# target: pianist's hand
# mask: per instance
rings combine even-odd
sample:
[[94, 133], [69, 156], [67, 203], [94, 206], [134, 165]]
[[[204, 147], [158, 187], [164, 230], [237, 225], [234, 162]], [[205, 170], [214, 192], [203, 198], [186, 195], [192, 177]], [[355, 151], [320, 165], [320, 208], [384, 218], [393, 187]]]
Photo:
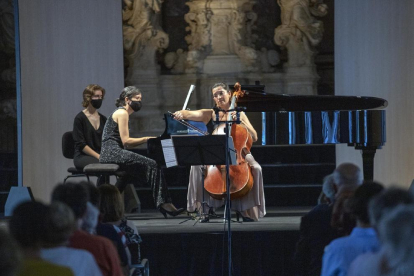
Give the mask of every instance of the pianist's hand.
[[146, 136], [148, 137], [143, 137], [146, 143], [149, 139], [155, 138], [157, 137], [150, 136]]

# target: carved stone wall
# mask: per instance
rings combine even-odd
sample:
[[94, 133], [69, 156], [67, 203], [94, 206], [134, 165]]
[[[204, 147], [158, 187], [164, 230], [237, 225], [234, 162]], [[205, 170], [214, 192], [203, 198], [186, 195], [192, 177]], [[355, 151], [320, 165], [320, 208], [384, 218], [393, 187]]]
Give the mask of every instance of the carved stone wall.
[[[145, 24], [130, 24], [123, 29], [129, 28], [128, 34], [145, 33], [140, 29], [153, 30], [160, 34], [158, 38], [145, 36], [143, 40], [129, 36], [124, 42], [141, 42], [141, 47], [124, 48], [129, 58], [126, 81], [127, 85], [135, 85], [141, 88], [144, 94], [144, 108], [137, 115], [137, 124], [131, 129], [142, 135], [160, 134], [164, 126], [160, 119], [167, 110], [174, 111], [181, 108], [190, 85], [195, 84], [197, 88], [190, 103], [191, 109], [208, 107], [211, 100], [209, 88], [215, 81], [241, 82], [245, 84], [253, 84], [256, 80], [266, 85], [266, 93], [316, 94], [319, 80], [315, 59], [325, 65], [324, 74], [328, 75], [333, 58], [318, 59], [318, 47], [322, 40], [324, 31], [324, 21], [318, 20], [327, 14], [327, 5], [321, 0], [265, 0], [261, 1], [247, 0], [188, 0], [166, 1], [132, 0], [130, 6], [140, 5], [140, 16], [145, 10], [145, 15], [138, 18], [153, 18]], [[125, 16], [129, 12], [124, 6], [124, 23], [132, 21]], [[141, 26], [139, 31], [131, 31], [137, 26]], [[150, 122], [142, 125], [141, 120]], [[133, 55], [130, 49], [137, 50]]]

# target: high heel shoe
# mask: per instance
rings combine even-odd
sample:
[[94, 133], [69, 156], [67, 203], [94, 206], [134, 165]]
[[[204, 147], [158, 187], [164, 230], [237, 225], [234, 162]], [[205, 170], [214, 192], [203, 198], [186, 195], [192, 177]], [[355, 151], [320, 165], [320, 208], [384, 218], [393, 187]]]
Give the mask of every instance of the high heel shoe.
[[174, 217], [180, 214], [186, 210], [184, 208], [180, 208], [174, 211], [168, 211], [162, 207], [161, 206], [158, 208], [159, 210], [163, 215], [166, 220], [168, 218], [167, 215], [167, 214]]
[[238, 223], [241, 216], [243, 221], [244, 222], [254, 222], [254, 219], [247, 217], [243, 216], [241, 212], [240, 211], [236, 211], [236, 215], [237, 221]]

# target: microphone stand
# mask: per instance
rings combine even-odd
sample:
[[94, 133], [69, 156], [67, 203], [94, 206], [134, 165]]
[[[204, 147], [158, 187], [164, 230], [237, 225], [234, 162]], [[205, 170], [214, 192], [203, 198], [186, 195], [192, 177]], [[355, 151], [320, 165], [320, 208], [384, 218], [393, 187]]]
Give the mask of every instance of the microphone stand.
[[227, 233], [228, 239], [228, 275], [231, 276], [232, 274], [232, 253], [231, 246], [232, 242], [231, 221], [231, 208], [230, 185], [230, 177], [229, 173], [230, 159], [230, 151], [228, 142], [230, 135], [229, 129], [231, 124], [235, 123], [240, 125], [240, 111], [245, 110], [245, 107], [237, 107], [233, 109], [225, 110], [215, 107], [214, 109], [216, 116], [216, 120], [214, 123], [218, 125], [224, 122], [219, 120], [219, 111], [223, 111], [226, 115], [229, 112], [236, 111], [236, 115], [237, 117], [236, 121], [230, 121], [228, 120], [224, 121], [226, 125], [224, 130], [226, 137], [226, 142], [225, 146], [226, 152], [226, 161], [225, 159], [226, 165], [226, 198], [225, 211], [226, 209], [225, 215], [226, 221], [228, 225]]

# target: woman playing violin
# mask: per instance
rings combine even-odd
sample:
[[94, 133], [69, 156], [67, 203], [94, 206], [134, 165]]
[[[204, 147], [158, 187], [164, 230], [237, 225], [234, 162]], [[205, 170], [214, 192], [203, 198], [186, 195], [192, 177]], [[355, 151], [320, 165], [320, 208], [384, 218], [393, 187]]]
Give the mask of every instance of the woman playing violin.
[[[253, 177], [253, 187], [247, 195], [238, 199], [232, 199], [232, 209], [236, 210], [238, 216], [242, 216], [243, 221], [257, 221], [259, 217], [263, 217], [266, 213], [265, 208], [265, 202], [263, 190], [263, 183], [261, 166], [255, 160], [247, 149], [243, 149], [242, 154], [245, 159], [251, 168]], [[190, 171], [189, 186], [187, 198], [187, 210], [193, 213], [196, 209], [200, 210], [204, 191], [204, 198], [210, 208], [216, 208], [223, 205], [223, 200], [214, 199], [205, 192], [202, 186], [202, 166], [192, 166]], [[228, 113], [222, 112], [230, 109], [231, 93], [227, 84], [221, 83], [216, 83], [211, 89], [213, 98], [217, 107], [222, 111], [218, 111], [218, 117], [220, 121], [226, 121]], [[174, 113], [174, 118], [178, 120], [186, 120], [201, 121], [206, 124], [211, 120], [216, 120], [216, 112], [212, 109], [202, 109], [193, 111], [184, 110], [178, 111]], [[251, 136], [254, 142], [257, 140], [257, 133], [251, 124], [245, 113], [241, 111], [240, 116], [241, 125], [245, 127]], [[225, 123], [216, 125], [213, 135], [224, 134]], [[236, 113], [232, 111], [231, 115], [234, 120], [236, 119]]]

